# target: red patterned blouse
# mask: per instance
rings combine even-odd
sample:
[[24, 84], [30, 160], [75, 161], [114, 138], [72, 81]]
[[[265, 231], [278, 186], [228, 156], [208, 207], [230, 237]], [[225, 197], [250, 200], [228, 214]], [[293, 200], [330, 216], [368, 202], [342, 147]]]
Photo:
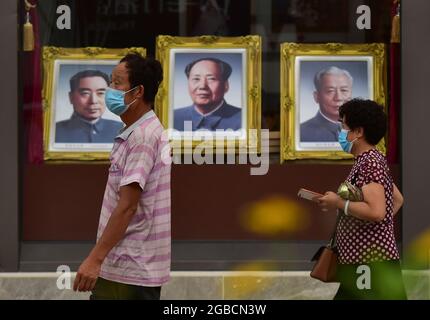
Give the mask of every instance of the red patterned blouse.
[[379, 222], [374, 222], [362, 220], [354, 217], [342, 214], [337, 229], [337, 235], [336, 242], [339, 253], [339, 262], [342, 264], [348, 264], [367, 263], [376, 261], [393, 260], [399, 259], [399, 255], [395, 240], [394, 232], [393, 209], [393, 181], [385, 158], [378, 150], [372, 149], [363, 153], [356, 158], [353, 166], [347, 180], [356, 186], [360, 188], [367, 184], [374, 182], [382, 185], [385, 191], [386, 205], [386, 214], [384, 219]]

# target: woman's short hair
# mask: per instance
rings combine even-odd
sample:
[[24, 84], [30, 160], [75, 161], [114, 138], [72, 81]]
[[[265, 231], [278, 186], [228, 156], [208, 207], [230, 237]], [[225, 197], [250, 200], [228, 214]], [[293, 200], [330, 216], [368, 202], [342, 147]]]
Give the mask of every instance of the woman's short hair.
[[366, 141], [370, 144], [375, 145], [385, 136], [387, 125], [387, 118], [382, 106], [374, 101], [355, 98], [342, 105], [339, 110], [339, 115], [341, 119], [343, 119], [347, 126], [352, 130], [362, 127]]

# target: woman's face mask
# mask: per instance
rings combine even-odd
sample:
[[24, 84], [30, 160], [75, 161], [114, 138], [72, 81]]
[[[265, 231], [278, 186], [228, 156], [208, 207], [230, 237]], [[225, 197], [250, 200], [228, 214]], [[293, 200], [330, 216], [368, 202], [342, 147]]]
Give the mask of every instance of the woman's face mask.
[[357, 138], [352, 141], [348, 141], [348, 139], [347, 137], [350, 130], [345, 129], [341, 129], [341, 130], [338, 137], [338, 141], [340, 144], [343, 150], [348, 153], [352, 153], [351, 152], [353, 146], [353, 144], [357, 139]]
[[131, 103], [127, 104], [125, 104], [124, 98], [126, 93], [127, 93], [137, 88], [137, 86], [125, 92], [120, 90], [119, 90], [108, 87], [106, 90], [105, 95], [105, 102], [108, 109], [113, 113], [119, 116], [128, 110], [127, 109], [138, 99], [134, 99]]

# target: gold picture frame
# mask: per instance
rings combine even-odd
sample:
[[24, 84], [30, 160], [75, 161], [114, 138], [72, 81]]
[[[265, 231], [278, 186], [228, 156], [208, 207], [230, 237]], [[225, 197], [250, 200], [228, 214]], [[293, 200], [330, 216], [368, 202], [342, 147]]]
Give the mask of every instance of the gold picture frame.
[[[97, 78], [105, 86], [107, 75], [107, 87], [112, 69], [126, 54], [134, 52], [146, 56], [146, 48], [132, 48], [114, 49], [97, 47], [75, 48], [68, 48], [47, 46], [42, 48], [43, 62], [43, 88], [42, 92], [44, 127], [44, 160], [82, 161], [107, 160], [113, 145], [113, 137], [122, 125], [120, 118], [108, 111], [104, 103], [104, 89], [100, 89], [95, 93], [91, 93], [92, 97], [97, 101], [89, 112], [96, 121], [92, 120], [94, 127], [81, 127], [80, 122], [71, 122], [72, 118], [77, 121], [88, 118], [80, 117], [77, 108], [86, 108], [83, 104], [77, 107], [73, 97], [70, 80], [77, 74], [83, 75], [82, 72], [90, 72], [85, 74], [85, 78]], [[88, 128], [93, 128], [94, 138], [86, 133]], [[79, 85], [81, 80], [78, 78]]]
[[[253, 35], [238, 37], [201, 36], [197, 37], [178, 37], [162, 35], [157, 37], [156, 50], [156, 56], [163, 66], [164, 80], [160, 86], [156, 99], [156, 112], [164, 126], [169, 130], [169, 138], [174, 154], [189, 153], [202, 147], [206, 153], [212, 153], [216, 146], [215, 154], [220, 150], [229, 153], [245, 147], [248, 153], [258, 152], [260, 146], [261, 114], [261, 37]], [[224, 103], [240, 108], [235, 121], [229, 124], [221, 124], [226, 119], [220, 116], [221, 120], [213, 127], [203, 132], [194, 126], [195, 121], [189, 121], [190, 126], [186, 127], [188, 119], [180, 113], [187, 110], [194, 113], [194, 102], [188, 89], [188, 76], [185, 72], [186, 66], [206, 58], [217, 59], [228, 63], [232, 71], [227, 81], [229, 86], [228, 91], [224, 93]], [[231, 130], [226, 130], [228, 126], [237, 126]], [[225, 107], [222, 104], [219, 110]]]
[[[352, 78], [352, 98], [360, 97], [373, 100], [382, 105], [386, 108], [386, 80], [384, 75], [386, 66], [385, 45], [380, 43], [364, 44], [343, 44], [339, 43], [313, 44], [281, 43], [281, 76], [280, 80], [281, 104], [281, 148], [280, 157], [281, 163], [287, 160], [306, 159], [323, 159], [327, 160], [346, 159], [352, 159], [352, 155], [342, 151], [337, 141], [337, 137], [320, 135], [321, 141], [315, 138], [317, 131], [313, 136], [307, 133], [310, 126], [300, 126], [308, 120], [317, 120], [317, 117], [324, 117], [328, 120], [320, 111], [315, 99], [316, 90], [313, 81], [316, 74], [333, 67], [347, 71]], [[377, 148], [385, 154], [385, 139], [378, 144]]]

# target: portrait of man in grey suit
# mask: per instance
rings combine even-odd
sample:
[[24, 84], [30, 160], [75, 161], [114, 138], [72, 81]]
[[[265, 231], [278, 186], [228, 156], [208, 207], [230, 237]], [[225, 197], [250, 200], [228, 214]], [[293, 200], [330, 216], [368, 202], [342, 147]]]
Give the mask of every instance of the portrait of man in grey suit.
[[352, 98], [353, 78], [348, 70], [339, 68], [335, 66], [330, 66], [317, 72], [314, 77], [314, 84], [315, 90], [313, 93], [313, 98], [315, 102], [319, 107], [317, 113], [310, 119], [300, 124], [300, 142], [337, 142], [340, 129], [339, 121], [339, 107]]

